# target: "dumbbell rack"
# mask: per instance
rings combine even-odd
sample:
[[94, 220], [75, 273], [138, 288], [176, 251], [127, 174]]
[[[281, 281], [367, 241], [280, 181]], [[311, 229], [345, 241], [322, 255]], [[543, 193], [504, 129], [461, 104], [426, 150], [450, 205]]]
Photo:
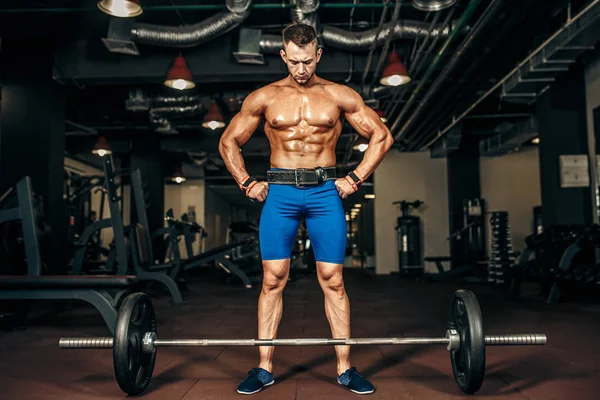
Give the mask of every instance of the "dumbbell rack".
[[492, 231], [492, 244], [490, 257], [490, 261], [488, 269], [488, 282], [494, 284], [501, 285], [505, 284], [505, 272], [515, 263], [515, 254], [513, 250], [510, 225], [508, 212], [504, 211], [493, 212], [490, 220]]

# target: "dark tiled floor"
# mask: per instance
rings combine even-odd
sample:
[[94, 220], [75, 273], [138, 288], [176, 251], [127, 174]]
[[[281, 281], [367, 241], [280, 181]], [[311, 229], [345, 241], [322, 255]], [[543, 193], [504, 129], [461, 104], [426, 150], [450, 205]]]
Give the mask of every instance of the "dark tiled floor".
[[[446, 328], [448, 305], [452, 292], [459, 287], [467, 287], [475, 291], [481, 303], [487, 333], [548, 333], [549, 345], [541, 347], [488, 348], [486, 379], [478, 396], [462, 395], [453, 379], [448, 353], [443, 346], [387, 346], [353, 347], [352, 361], [378, 388], [370, 399], [452, 399], [464, 397], [494, 399], [600, 399], [600, 348], [598, 330], [600, 326], [600, 305], [588, 304], [545, 305], [541, 300], [512, 300], [490, 287], [440, 283], [424, 284], [397, 280], [391, 277], [373, 277], [346, 270], [346, 283], [352, 306], [353, 337], [410, 336], [443, 336]], [[114, 380], [111, 351], [106, 350], [59, 350], [58, 338], [66, 336], [107, 336], [107, 331], [94, 309], [85, 306], [49, 317], [35, 319], [25, 332], [0, 332], [0, 399], [110, 399], [125, 398]], [[214, 348], [159, 349], [153, 380], [143, 397], [149, 399], [224, 400], [242, 398], [235, 391], [237, 384], [257, 362], [258, 348]], [[256, 338], [256, 304], [258, 289], [246, 291], [239, 286], [205, 282], [194, 282], [185, 294], [188, 304], [181, 307], [170, 306], [167, 297], [153, 297], [159, 322], [159, 337], [215, 337]], [[333, 347], [282, 347], [275, 350], [276, 385], [252, 397], [256, 399], [277, 399], [319, 400], [360, 398], [335, 384], [335, 355]], [[315, 277], [308, 276], [289, 283], [284, 295], [284, 314], [279, 337], [331, 337], [324, 314], [322, 294]]]

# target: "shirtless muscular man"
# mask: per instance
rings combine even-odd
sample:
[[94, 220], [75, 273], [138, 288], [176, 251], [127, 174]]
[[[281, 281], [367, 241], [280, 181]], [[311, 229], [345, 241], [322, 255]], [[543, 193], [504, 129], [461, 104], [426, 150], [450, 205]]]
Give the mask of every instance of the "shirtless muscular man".
[[[394, 139], [375, 111], [365, 105], [360, 95], [350, 88], [318, 77], [315, 72], [323, 50], [318, 48], [316, 33], [312, 26], [295, 23], [282, 30], [284, 48], [279, 52], [289, 71], [288, 77], [254, 91], [246, 97], [240, 111], [232, 120], [220, 139], [219, 150], [228, 170], [248, 197], [261, 202], [266, 201], [263, 207], [259, 227], [259, 240], [264, 272], [262, 288], [258, 303], [258, 339], [275, 339], [282, 314], [282, 293], [288, 278], [291, 253], [300, 221], [304, 217], [317, 262], [317, 277], [324, 294], [326, 316], [330, 325], [333, 338], [350, 338], [350, 307], [342, 276], [347, 234], [345, 216], [341, 200], [356, 192], [360, 184], [375, 170], [393, 143]], [[342, 129], [342, 117], [346, 118], [359, 134], [370, 141], [361, 163], [345, 177], [337, 178], [335, 147]], [[241, 149], [264, 119], [265, 132], [271, 147], [270, 167], [266, 182], [259, 182], [246, 171]], [[372, 394], [375, 388], [350, 365], [350, 346], [335, 346], [337, 358], [337, 381], [355, 393]], [[274, 347], [260, 347], [260, 363], [238, 387], [238, 394], [253, 394], [274, 383], [272, 362]]]

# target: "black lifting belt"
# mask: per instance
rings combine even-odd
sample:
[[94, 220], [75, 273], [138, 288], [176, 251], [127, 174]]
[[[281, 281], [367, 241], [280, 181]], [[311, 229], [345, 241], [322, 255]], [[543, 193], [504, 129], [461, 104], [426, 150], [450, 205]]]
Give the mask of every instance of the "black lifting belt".
[[335, 167], [317, 167], [313, 169], [299, 168], [301, 169], [277, 170], [271, 170], [267, 171], [267, 183], [294, 185], [298, 187], [309, 186], [315, 186], [323, 183], [328, 180], [333, 180], [337, 179]]

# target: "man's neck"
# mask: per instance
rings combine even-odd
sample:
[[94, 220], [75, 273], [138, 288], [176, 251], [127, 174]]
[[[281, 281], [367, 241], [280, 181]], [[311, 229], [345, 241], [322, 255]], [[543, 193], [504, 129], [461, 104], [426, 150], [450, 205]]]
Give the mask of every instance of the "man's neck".
[[309, 80], [305, 83], [303, 84], [299, 84], [290, 74], [287, 79], [289, 85], [299, 89], [308, 89], [317, 84], [318, 80], [317, 74], [313, 74]]

